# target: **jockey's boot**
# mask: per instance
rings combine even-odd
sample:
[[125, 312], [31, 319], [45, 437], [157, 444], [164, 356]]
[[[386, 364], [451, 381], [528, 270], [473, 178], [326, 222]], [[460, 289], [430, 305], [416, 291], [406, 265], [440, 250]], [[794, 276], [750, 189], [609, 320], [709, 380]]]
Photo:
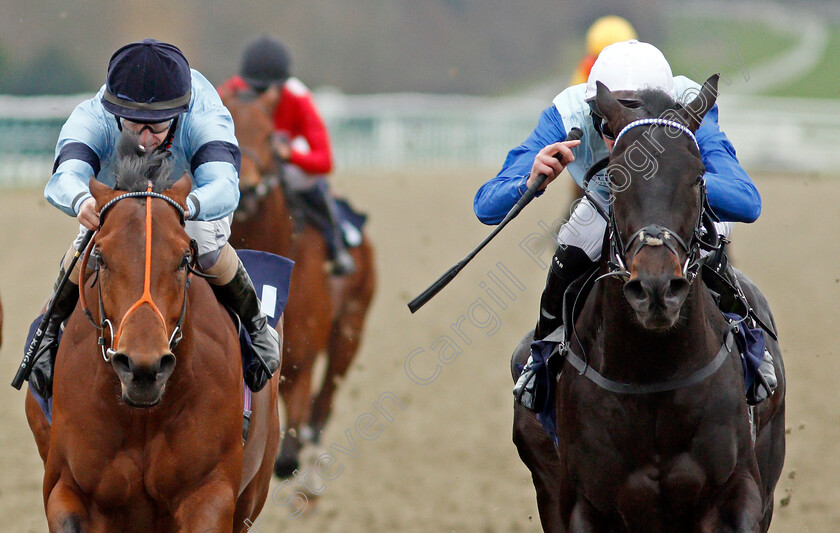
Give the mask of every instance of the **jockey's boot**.
[[764, 353], [764, 357], [758, 369], [758, 373], [753, 383], [747, 391], [747, 403], [750, 405], [755, 405], [769, 398], [774, 392], [777, 386], [777, 380], [772, 356], [769, 351], [765, 348]]
[[[773, 359], [766, 346], [763, 355], [763, 359], [759, 366], [757, 375], [753, 383], [747, 391], [746, 397], [748, 405], [755, 405], [772, 396], [777, 386], [777, 379]], [[731, 264], [726, 260], [723, 264], [723, 276], [734, 288], [737, 294], [734, 296], [746, 303], [747, 299], [736, 274], [733, 269]]]
[[[566, 290], [573, 281], [582, 275], [595, 264], [581, 248], [568, 245], [561, 245], [557, 249], [552, 261], [544, 290], [541, 297], [539, 319], [535, 329], [534, 340], [542, 340], [563, 324], [563, 298]], [[533, 347], [532, 352], [513, 389], [513, 393], [516, 401], [530, 410], [540, 410], [544, 404], [548, 391], [542, 389], [542, 385], [537, 382], [534, 366]]]
[[322, 182], [311, 189], [304, 192], [302, 196], [304, 200], [324, 217], [325, 225], [322, 229], [325, 236], [329, 258], [332, 264], [331, 274], [338, 276], [348, 275], [354, 272], [356, 267], [354, 259], [347, 249], [340, 225], [340, 219], [338, 215], [338, 208], [335, 200], [329, 192], [326, 182]]
[[61, 266], [52, 297], [55, 303], [52, 314], [47, 322], [41, 344], [34, 355], [35, 361], [28, 379], [30, 387], [45, 400], [49, 399], [52, 395], [53, 372], [58, 346], [58, 333], [63, 322], [68, 318], [75, 308], [79, 298], [79, 286], [68, 279], [60, 293], [56, 291], [65, 274], [65, 268]]
[[266, 367], [256, 362], [244, 370], [245, 382], [252, 391], [256, 392], [262, 389], [275, 372], [279, 369], [281, 362], [281, 343], [277, 331], [269, 325], [267, 316], [261, 311], [260, 304], [255, 288], [250, 277], [241, 262], [237, 260], [238, 264], [236, 271], [231, 281], [223, 285], [211, 285], [220, 302], [232, 309], [241, 319], [251, 339], [252, 345], [255, 351], [266, 363]]
[[[729, 240], [724, 240], [720, 248], [710, 254], [704, 266], [704, 281], [713, 291], [720, 293], [715, 299], [722, 313], [734, 313], [740, 316], [749, 315], [750, 304], [744, 292], [740, 282], [725, 252], [725, 246]], [[755, 380], [746, 393], [746, 397], [748, 405], [756, 405], [771, 396], [777, 386], [777, 380], [772, 356], [765, 346], [763, 359], [759, 366]], [[707, 276], [707, 269], [717, 275]], [[748, 318], [748, 322], [752, 323], [752, 319]]]

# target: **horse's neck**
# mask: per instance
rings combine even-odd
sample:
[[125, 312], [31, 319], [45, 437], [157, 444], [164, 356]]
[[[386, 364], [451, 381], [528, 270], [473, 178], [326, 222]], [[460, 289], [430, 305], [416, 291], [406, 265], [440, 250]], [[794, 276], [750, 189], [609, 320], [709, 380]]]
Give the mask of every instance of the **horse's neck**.
[[[238, 367], [239, 371], [224, 375], [235, 377], [227, 384], [234, 389], [241, 373], [239, 362], [239, 345], [235, 319], [230, 312], [218, 299], [211, 286], [202, 279], [194, 279], [189, 287], [187, 312], [182, 323], [182, 339], [176, 348], [175, 353], [178, 359], [175, 370], [170, 378], [168, 387], [173, 391], [178, 390], [183, 393], [168, 392], [167, 396], [173, 396], [172, 400], [180, 400], [186, 397], [194, 399], [202, 395], [201, 381], [197, 381], [197, 376], [216, 375], [216, 379], [227, 379], [221, 377], [223, 369], [231, 365]], [[205, 349], [201, 353], [197, 353], [198, 345]]]
[[274, 213], [277, 220], [277, 226], [276, 230], [278, 235], [281, 236], [284, 248], [290, 248], [294, 229], [294, 218], [289, 205], [287, 194], [282, 185], [278, 185], [269, 196], [269, 200], [272, 204], [271, 208]]
[[685, 373], [686, 368], [693, 369], [699, 368], [715, 356], [720, 342], [717, 328], [709, 322], [714, 306], [698, 278], [693, 284], [688, 297], [684, 304], [677, 325], [665, 332], [651, 332], [640, 325], [624, 296], [620, 282], [614, 281], [602, 285], [599, 291], [599, 302], [601, 321], [595, 342], [599, 348], [601, 371], [614, 378], [637, 382], [668, 379]]
[[265, 251], [288, 257], [292, 256], [291, 252], [294, 228], [294, 221], [281, 185], [273, 188], [260, 202], [256, 212], [247, 220], [241, 223], [240, 231], [249, 248]]

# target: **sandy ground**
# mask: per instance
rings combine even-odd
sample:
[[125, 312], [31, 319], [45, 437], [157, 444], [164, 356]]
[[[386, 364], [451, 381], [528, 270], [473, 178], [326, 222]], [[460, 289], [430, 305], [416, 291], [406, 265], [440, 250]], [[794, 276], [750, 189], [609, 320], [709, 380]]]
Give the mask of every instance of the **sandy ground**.
[[[502, 532], [539, 531], [533, 487], [510, 439], [511, 407], [509, 353], [522, 334], [533, 325], [550, 251], [528, 255], [519, 244], [557, 216], [566, 200], [558, 187], [541, 198], [495, 240], [453, 283], [414, 316], [405, 304], [489, 233], [472, 215], [471, 202], [475, 188], [493, 172], [447, 170], [336, 176], [337, 189], [349, 192], [357, 205], [371, 215], [369, 232], [377, 246], [380, 281], [361, 352], [341, 391], [322, 443], [338, 458], [317, 505], [296, 519], [283, 501], [293, 494], [292, 485], [274, 485], [272, 496], [252, 532]], [[760, 222], [736, 229], [736, 261], [763, 289], [774, 307], [788, 367], [788, 451], [785, 469], [777, 491], [773, 532], [834, 531], [840, 524], [837, 444], [840, 440], [840, 404], [835, 386], [840, 370], [835, 329], [840, 321], [840, 250], [832, 233], [840, 226], [840, 179], [760, 176], [756, 180], [765, 201]], [[0, 288], [6, 318], [0, 362], [2, 382], [9, 383], [20, 360], [25, 330], [48, 294], [59, 259], [77, 230], [73, 221], [45, 203], [37, 192], [4, 192], [0, 198]], [[24, 394], [0, 385], [0, 532], [46, 531], [40, 486], [43, 472], [23, 411]], [[458, 345], [441, 354], [447, 365], [436, 362], [439, 344], [446, 334]], [[358, 431], [357, 421], [366, 422], [366, 412], [378, 417], [373, 429]], [[371, 405], [382, 398], [397, 398], [383, 401], [384, 412]]]

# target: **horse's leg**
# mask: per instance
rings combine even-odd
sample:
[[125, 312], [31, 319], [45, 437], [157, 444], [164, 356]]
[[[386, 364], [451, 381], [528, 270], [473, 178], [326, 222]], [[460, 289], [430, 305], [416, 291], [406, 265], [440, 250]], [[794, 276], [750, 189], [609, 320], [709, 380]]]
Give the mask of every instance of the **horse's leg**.
[[234, 487], [226, 480], [215, 479], [211, 478], [198, 485], [194, 491], [186, 495], [178, 501], [173, 510], [173, 521], [175, 525], [175, 530], [184, 533], [196, 533], [238, 531], [234, 527], [234, 515], [236, 495]]
[[[761, 531], [768, 531], [772, 517], [774, 501], [774, 491], [784, 465], [785, 449], [785, 408], [786, 378], [782, 353], [778, 342], [766, 334], [767, 347], [773, 358], [778, 383], [774, 395], [758, 405], [755, 412], [755, 422], [758, 429], [754, 448], [761, 479], [760, 485], [764, 506]], [[768, 301], [757, 285], [739, 270], [734, 269], [743, 290], [751, 306], [774, 331], [779, 332]]]
[[27, 389], [25, 401], [25, 412], [30, 428], [32, 432], [40, 455], [43, 462], [46, 463], [49, 448], [51, 428], [44, 414], [31, 392]]
[[354, 314], [343, 314], [337, 317], [333, 325], [327, 351], [327, 365], [320, 389], [313, 401], [309, 426], [311, 430], [311, 439], [313, 443], [317, 443], [331, 411], [333, 396], [353, 360], [361, 340], [361, 331], [364, 315]]
[[545, 433], [533, 412], [515, 403], [514, 408], [513, 440], [522, 461], [530, 471], [535, 489], [538, 508], [543, 531], [547, 533], [561, 533], [565, 531], [561, 516], [560, 500], [559, 471], [560, 465], [554, 445]]
[[[544, 431], [533, 412], [514, 402], [513, 440], [522, 461], [531, 472], [536, 494], [538, 508], [543, 531], [547, 533], [561, 533], [565, 531], [561, 517], [560, 500], [559, 473], [560, 463], [553, 443]], [[533, 339], [534, 330], [524, 336], [515, 350], [511, 359], [511, 371], [515, 382], [522, 367], [526, 364], [530, 351], [530, 343]]]
[[572, 509], [569, 522], [569, 533], [592, 533], [607, 530], [606, 524], [600, 524], [600, 515], [586, 499], [579, 498], [575, 503]]
[[80, 533], [90, 531], [90, 520], [89, 515], [75, 484], [67, 481], [63, 478], [59, 478], [46, 496], [46, 515], [50, 533]]
[[249, 530], [257, 521], [267, 498], [274, 458], [273, 454], [271, 455], [266, 455], [265, 459], [258, 475], [246, 486], [237, 503], [237, 509], [234, 516], [233, 531], [235, 533], [243, 532]]
[[274, 472], [280, 479], [290, 477], [299, 467], [299, 453], [302, 446], [300, 431], [308, 417], [311, 397], [311, 388], [313, 369], [312, 360], [316, 355], [307, 350], [302, 353], [298, 350], [294, 355], [301, 358], [299, 364], [287, 364], [288, 371], [284, 371], [279, 388], [280, 394], [283, 400], [286, 417], [285, 429], [282, 433], [281, 446], [280, 452], [275, 461]]
[[758, 533], [762, 531], [761, 524], [763, 516], [760, 490], [756, 481], [750, 473], [742, 469], [735, 472], [727, 485], [719, 496], [718, 502], [702, 520], [701, 530], [711, 533]]
[[[769, 529], [774, 507], [774, 493], [777, 482], [781, 475], [784, 464], [785, 452], [785, 425], [784, 421], [785, 407], [784, 402], [785, 386], [784, 373], [777, 367], [777, 377], [779, 377], [779, 384], [773, 396], [765, 401], [768, 405], [758, 409], [758, 421], [760, 428], [757, 434], [755, 449], [756, 458], [761, 476], [761, 492], [764, 503], [764, 510], [761, 531], [765, 532]], [[768, 411], [772, 411], [772, 417], [766, 422], [760, 418]]]
[[353, 279], [348, 281], [352, 284], [348, 289], [332, 328], [327, 351], [327, 368], [319, 391], [313, 402], [312, 413], [309, 424], [312, 431], [312, 441], [317, 444], [331, 411], [333, 397], [340, 383], [348, 370], [358, 351], [361, 341], [365, 318], [373, 295], [375, 283], [372, 257], [372, 253], [368, 246], [364, 246], [363, 251], [353, 254], [358, 268]]
[[269, 490], [274, 461], [279, 449], [279, 415], [277, 405], [279, 374], [275, 374], [269, 383], [261, 392], [254, 395], [252, 406], [253, 411], [251, 423], [251, 431], [243, 453], [243, 473], [252, 471], [251, 464], [259, 460], [259, 465], [254, 475], [248, 482], [238, 499], [234, 519], [234, 532], [243, 531], [255, 523], [265, 503]]

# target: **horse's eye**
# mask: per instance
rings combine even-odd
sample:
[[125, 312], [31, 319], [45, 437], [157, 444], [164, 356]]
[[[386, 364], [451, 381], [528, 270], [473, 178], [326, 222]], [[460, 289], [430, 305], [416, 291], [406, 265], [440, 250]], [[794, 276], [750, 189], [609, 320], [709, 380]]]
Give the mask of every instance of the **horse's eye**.
[[103, 257], [99, 251], [94, 251], [91, 255], [93, 258], [98, 268], [103, 269], [107, 268], [106, 262], [105, 261]]
[[700, 185], [702, 182], [703, 184], [704, 177], [704, 173], [702, 173], [698, 175], [695, 181], [694, 185]]
[[186, 269], [192, 262], [192, 256], [189, 252], [183, 256], [183, 257], [180, 264], [179, 265], [178, 270], [182, 271]]

